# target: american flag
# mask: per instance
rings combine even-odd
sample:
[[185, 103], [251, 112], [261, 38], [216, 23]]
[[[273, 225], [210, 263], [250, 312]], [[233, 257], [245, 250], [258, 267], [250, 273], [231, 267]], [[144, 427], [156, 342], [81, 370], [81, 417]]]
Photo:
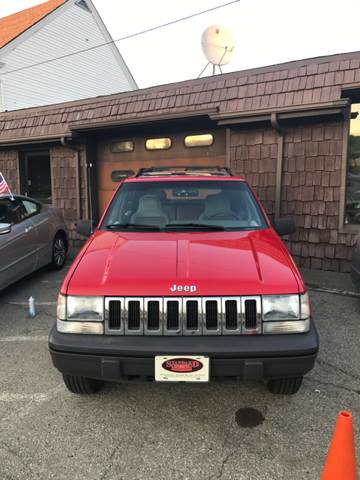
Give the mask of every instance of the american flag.
[[10, 188], [9, 187], [4, 177], [0, 171], [0, 194], [11, 194]]

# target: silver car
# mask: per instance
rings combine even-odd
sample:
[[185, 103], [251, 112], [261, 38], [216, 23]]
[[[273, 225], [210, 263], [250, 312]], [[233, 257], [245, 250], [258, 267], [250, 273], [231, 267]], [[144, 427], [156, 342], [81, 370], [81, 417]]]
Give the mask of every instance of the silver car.
[[47, 206], [31, 198], [15, 195], [14, 197], [6, 196], [0, 196], [0, 290], [21, 278], [46, 265], [50, 265], [55, 270], [61, 269], [65, 264], [68, 247], [68, 238], [64, 220], [60, 210]]

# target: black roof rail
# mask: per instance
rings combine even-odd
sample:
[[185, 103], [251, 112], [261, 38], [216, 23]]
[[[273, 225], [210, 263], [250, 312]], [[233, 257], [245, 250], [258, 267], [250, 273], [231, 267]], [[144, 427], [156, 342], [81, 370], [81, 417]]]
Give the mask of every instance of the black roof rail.
[[210, 175], [219, 176], [234, 176], [230, 168], [221, 166], [191, 166], [187, 165], [185, 166], [172, 166], [150, 167], [142, 168], [136, 173], [136, 177], [146, 176], [171, 175], [201, 175], [212, 176]]

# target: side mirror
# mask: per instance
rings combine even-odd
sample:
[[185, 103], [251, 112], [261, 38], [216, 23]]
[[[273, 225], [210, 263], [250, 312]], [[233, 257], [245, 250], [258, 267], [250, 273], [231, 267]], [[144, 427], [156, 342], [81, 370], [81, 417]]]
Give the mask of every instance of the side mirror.
[[0, 223], [0, 235], [6, 234], [11, 232], [11, 224], [5, 223]]
[[93, 221], [91, 220], [78, 220], [76, 224], [76, 232], [80, 235], [85, 237], [89, 237], [92, 233], [94, 229], [95, 225]]
[[289, 217], [282, 217], [284, 218], [280, 218], [273, 220], [272, 225], [274, 229], [280, 237], [281, 236], [282, 236], [294, 233], [296, 229], [295, 223], [293, 218]]

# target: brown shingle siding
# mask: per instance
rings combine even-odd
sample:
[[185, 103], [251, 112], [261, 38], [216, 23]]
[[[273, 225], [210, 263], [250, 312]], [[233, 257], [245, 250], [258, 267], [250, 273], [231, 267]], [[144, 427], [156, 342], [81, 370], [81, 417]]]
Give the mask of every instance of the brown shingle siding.
[[[350, 258], [356, 235], [350, 233], [338, 234], [340, 205], [339, 200], [339, 187], [341, 179], [341, 162], [338, 155], [327, 155], [328, 150], [338, 151], [342, 144], [342, 127], [341, 123], [332, 122], [324, 125], [299, 126], [288, 130], [285, 137], [281, 214], [286, 215], [294, 215], [297, 225], [297, 232], [286, 242], [291, 252], [295, 252], [299, 264], [303, 266], [309, 264], [314, 268], [330, 269], [348, 271]], [[313, 156], [317, 149], [324, 155]], [[295, 158], [295, 167], [292, 159]], [[340, 250], [338, 244], [343, 246]], [[290, 143], [294, 145], [293, 150]]]

